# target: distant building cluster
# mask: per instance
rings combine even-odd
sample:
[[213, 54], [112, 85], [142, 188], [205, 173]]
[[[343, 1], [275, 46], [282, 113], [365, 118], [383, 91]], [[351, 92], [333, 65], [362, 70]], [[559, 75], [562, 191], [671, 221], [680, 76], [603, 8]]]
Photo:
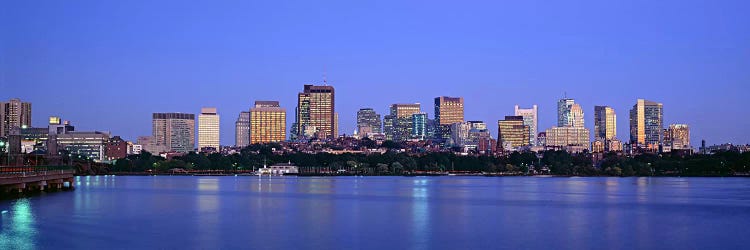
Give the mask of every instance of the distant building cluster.
[[[434, 98], [432, 118], [419, 103], [395, 103], [390, 105], [387, 114], [381, 115], [371, 107], [360, 108], [356, 114], [356, 128], [351, 136], [340, 136], [338, 123], [339, 115], [336, 111], [335, 90], [333, 86], [304, 85], [298, 94], [293, 124], [287, 124], [287, 110], [277, 101], [260, 100], [238, 114], [234, 133], [235, 137], [234, 146], [222, 146], [219, 111], [212, 107], [203, 107], [197, 116], [189, 113], [152, 113], [152, 134], [138, 137], [134, 143], [101, 131], [77, 131], [71, 123], [55, 116], [49, 118], [47, 127], [31, 127], [31, 104], [14, 98], [0, 103], [0, 151], [12, 154], [77, 155], [100, 162], [106, 162], [147, 151], [156, 154], [184, 154], [190, 152], [211, 152], [231, 153], [253, 144], [280, 143], [288, 149], [305, 152], [354, 153], [379, 152], [379, 146], [388, 140], [397, 143], [410, 152], [448, 151], [466, 154], [495, 155], [518, 151], [565, 150], [571, 152], [590, 152], [596, 154], [611, 152], [630, 154], [682, 151], [692, 153], [693, 149], [690, 139], [690, 127], [686, 124], [671, 124], [664, 127], [663, 103], [637, 99], [629, 113], [630, 139], [624, 142], [617, 138], [617, 114], [610, 106], [593, 106], [593, 131], [585, 127], [584, 108], [573, 99], [566, 97], [557, 102], [557, 125], [546, 129], [539, 128], [538, 105], [526, 108], [516, 105], [513, 112], [498, 120], [497, 138], [493, 136], [485, 121], [465, 119], [464, 98], [444, 96]], [[707, 147], [703, 141], [698, 153], [709, 153], [724, 149], [728, 150], [747, 151], [748, 147], [728, 144]]]

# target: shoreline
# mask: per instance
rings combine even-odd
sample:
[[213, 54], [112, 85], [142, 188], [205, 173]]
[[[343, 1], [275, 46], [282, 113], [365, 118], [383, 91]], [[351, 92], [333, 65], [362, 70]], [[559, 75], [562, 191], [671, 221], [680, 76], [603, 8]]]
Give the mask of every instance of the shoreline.
[[[721, 178], [750, 177], [750, 175], [728, 175], [724, 176], [720, 175], [689, 175], [685, 176], [675, 175], [634, 176], [609, 176], [605, 175], [597, 176], [559, 175], [534, 175], [512, 174], [447, 174], [435, 173], [433, 174], [415, 174], [393, 175], [367, 175], [345, 174], [313, 174], [281, 175], [274, 175], [273, 177], [535, 177], [539, 178], [562, 177], [596, 178], [609, 177], [618, 178], [641, 177], [656, 177], [679, 178]], [[175, 173], [108, 173], [110, 174], [88, 175], [75, 175], [78, 176], [161, 176], [190, 176], [201, 177], [205, 176], [218, 177], [224, 176], [231, 177], [254, 177], [259, 175], [243, 173], [227, 173], [205, 174]], [[261, 177], [271, 177], [267, 175]]]

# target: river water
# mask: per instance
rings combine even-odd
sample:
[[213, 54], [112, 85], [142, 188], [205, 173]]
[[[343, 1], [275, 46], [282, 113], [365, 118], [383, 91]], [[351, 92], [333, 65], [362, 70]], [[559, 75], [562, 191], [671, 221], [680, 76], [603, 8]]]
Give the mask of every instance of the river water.
[[270, 177], [241, 176], [211, 177], [163, 176], [99, 176], [76, 178], [76, 190], [38, 195], [28, 198], [0, 201], [0, 249], [235, 249], [242, 248], [265, 249], [634, 249], [747, 249], [750, 238], [750, 178], [625, 178], [483, 177]]

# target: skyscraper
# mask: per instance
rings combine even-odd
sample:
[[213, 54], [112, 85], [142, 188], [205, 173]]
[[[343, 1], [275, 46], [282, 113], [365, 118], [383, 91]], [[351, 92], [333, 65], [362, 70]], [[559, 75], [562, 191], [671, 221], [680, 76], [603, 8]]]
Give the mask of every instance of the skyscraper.
[[558, 100], [558, 113], [557, 111], [558, 121], [557, 126], [562, 127], [571, 126], [572, 122], [571, 115], [571, 108], [575, 103], [574, 99], [565, 98]]
[[531, 109], [521, 109], [518, 104], [515, 107], [515, 116], [522, 116], [524, 121], [524, 125], [529, 126], [529, 145], [536, 145], [537, 138], [538, 120], [538, 109], [537, 105], [533, 105]]
[[671, 124], [668, 129], [666, 129], [665, 133], [664, 144], [669, 147], [673, 150], [683, 150], [691, 148], [690, 143], [690, 133], [689, 126], [685, 124]]
[[404, 141], [410, 139], [413, 133], [413, 115], [421, 113], [421, 106], [418, 102], [414, 104], [392, 104], [390, 107], [390, 113], [395, 119], [393, 122], [393, 133], [392, 138], [396, 141]]
[[10, 133], [11, 129], [19, 129], [25, 127], [31, 127], [31, 103], [23, 102], [19, 98], [15, 98], [10, 100], [7, 102], [0, 102], [0, 137], [7, 137]]
[[395, 130], [396, 117], [393, 115], [386, 115], [383, 120], [383, 124], [385, 137], [386, 140], [394, 140]]
[[436, 124], [438, 125], [437, 130], [438, 135], [436, 139], [443, 141], [447, 141], [451, 137], [450, 125], [454, 123], [464, 122], [464, 102], [463, 97], [450, 97], [442, 96], [434, 98], [435, 116]]
[[382, 126], [381, 115], [376, 113], [373, 108], [361, 108], [357, 113], [357, 129], [359, 134], [365, 136], [369, 133], [382, 133]]
[[260, 144], [284, 141], [286, 138], [286, 110], [280, 106], [278, 101], [256, 101], [254, 106], [250, 111], [250, 144]]
[[530, 133], [529, 134], [530, 127], [524, 124], [524, 116], [506, 116], [504, 120], [498, 120], [498, 142], [499, 146], [501, 146], [503, 150], [510, 150], [521, 147], [531, 145], [531, 143], [529, 139]]
[[594, 137], [595, 139], [604, 141], [608, 140], [612, 140], [616, 138], [616, 114], [613, 108], [606, 106], [595, 106], [594, 115]]
[[247, 147], [250, 143], [249, 144], [250, 138], [250, 112], [246, 111], [241, 111], [238, 118], [235, 124], [235, 146], [240, 147]]
[[657, 150], [662, 141], [663, 127], [663, 105], [660, 103], [649, 101], [642, 99], [638, 99], [637, 102], [630, 111], [630, 141], [634, 148], [646, 148], [652, 150]]
[[420, 140], [425, 140], [427, 137], [427, 123], [428, 119], [426, 113], [418, 113], [412, 115], [412, 123], [413, 127], [411, 131], [412, 132], [411, 137], [412, 138]]
[[455, 147], [460, 147], [473, 146], [473, 148], [476, 148], [476, 145], [468, 145], [472, 142], [469, 136], [469, 133], [471, 129], [471, 123], [467, 122], [458, 122], [450, 125], [451, 136], [448, 144]]
[[582, 107], [578, 104], [574, 104], [570, 106], [570, 110], [568, 124], [567, 126], [576, 127], [585, 127], [584, 124], [584, 113]]
[[195, 114], [171, 113], [154, 113], [152, 123], [152, 132], [154, 141], [154, 145], [159, 146], [159, 145], [164, 146], [166, 151], [175, 152], [186, 153], [194, 150], [195, 144]]
[[220, 148], [220, 117], [217, 112], [217, 109], [212, 107], [210, 108], [206, 108], [202, 108], [198, 118], [198, 151], [204, 151], [209, 150], [218, 151]]
[[324, 86], [304, 85], [304, 90], [298, 94], [298, 105], [296, 110], [295, 121], [297, 134], [294, 138], [307, 137], [307, 138], [316, 137], [322, 139], [331, 138], [335, 138], [335, 95], [333, 86]]

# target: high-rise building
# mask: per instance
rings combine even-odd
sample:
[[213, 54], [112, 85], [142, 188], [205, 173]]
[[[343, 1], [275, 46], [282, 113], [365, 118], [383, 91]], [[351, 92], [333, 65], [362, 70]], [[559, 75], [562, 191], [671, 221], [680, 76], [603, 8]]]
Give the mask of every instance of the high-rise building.
[[240, 147], [247, 147], [250, 143], [250, 112], [246, 111], [241, 111], [238, 118], [235, 124], [235, 146]]
[[616, 138], [616, 114], [613, 108], [606, 106], [595, 106], [594, 115], [594, 138], [598, 140], [612, 140]]
[[410, 139], [413, 133], [413, 115], [421, 113], [421, 106], [418, 102], [414, 104], [392, 104], [390, 107], [390, 114], [395, 118], [393, 122], [393, 133], [392, 138], [396, 141], [404, 141]]
[[333, 86], [324, 86], [304, 85], [304, 90], [298, 94], [298, 100], [295, 118], [295, 123], [297, 127], [296, 132], [295, 139], [304, 138], [309, 138], [316, 137], [322, 139], [329, 139], [335, 137], [335, 94]]
[[438, 135], [436, 139], [443, 141], [447, 141], [451, 136], [451, 124], [465, 121], [464, 120], [464, 102], [463, 97], [450, 97], [443, 96], [434, 98], [435, 115], [435, 119], [438, 126], [436, 131]]
[[491, 135], [489, 131], [485, 122], [481, 121], [468, 121], [467, 123], [471, 126], [468, 135], [469, 139], [465, 146], [470, 150], [476, 150], [480, 153], [488, 153], [488, 151], [494, 151], [493, 147], [490, 146], [492, 139]]
[[529, 133], [530, 127], [524, 124], [524, 116], [506, 116], [504, 120], [498, 120], [498, 143], [500, 148], [501, 146], [503, 150], [512, 150], [520, 147], [532, 145], [529, 139]]
[[660, 103], [639, 99], [630, 112], [630, 141], [633, 148], [646, 148], [652, 150], [657, 150], [662, 141], [663, 127], [663, 105]]
[[250, 111], [250, 144], [259, 144], [276, 142], [280, 142], [286, 140], [286, 110], [280, 107], [278, 101], [257, 101], [254, 106]]
[[685, 124], [671, 124], [665, 132], [664, 144], [669, 147], [673, 150], [685, 150], [691, 148], [690, 143], [690, 133], [689, 126]]
[[575, 104], [575, 100], [573, 99], [568, 98], [564, 98], [559, 100], [557, 106], [558, 106], [558, 110], [557, 114], [558, 118], [557, 126], [560, 127], [572, 126], [571, 111], [572, 106]]
[[335, 112], [334, 115], [334, 125], [333, 134], [333, 138], [337, 138], [339, 135], [339, 117], [338, 112]]
[[471, 123], [467, 122], [458, 122], [450, 125], [451, 136], [448, 144], [452, 146], [459, 147], [473, 146], [476, 147], [476, 145], [470, 145], [472, 141], [469, 136], [469, 133], [471, 129]]
[[578, 104], [574, 104], [570, 106], [570, 109], [569, 122], [568, 126], [577, 127], [584, 127], [584, 113], [582, 107]]
[[5, 137], [11, 134], [10, 133], [11, 129], [20, 129], [26, 127], [31, 127], [31, 103], [23, 102], [19, 98], [15, 98], [10, 100], [7, 102], [0, 102], [0, 137]]
[[217, 112], [217, 109], [212, 107], [208, 108], [202, 108], [198, 118], [198, 151], [218, 151], [220, 148], [220, 117]]
[[394, 135], [396, 134], [395, 129], [396, 117], [393, 115], [386, 115], [383, 120], [383, 124], [385, 137], [386, 140], [394, 140]]
[[418, 113], [412, 115], [412, 123], [413, 127], [411, 131], [412, 132], [411, 137], [412, 138], [419, 140], [423, 140], [427, 139], [427, 124], [428, 120], [427, 115], [426, 113]]
[[370, 108], [361, 108], [357, 113], [357, 129], [359, 134], [365, 136], [369, 133], [382, 133], [382, 126], [381, 115], [376, 113], [374, 109]]
[[173, 113], [153, 113], [152, 128], [152, 133], [155, 146], [163, 145], [165, 151], [173, 152], [186, 153], [194, 150], [195, 144], [195, 114]]
[[434, 119], [428, 119], [426, 122], [426, 139], [431, 140], [435, 140], [435, 139], [437, 135], [438, 126], [436, 120]]
[[529, 126], [529, 145], [536, 145], [537, 140], [538, 126], [538, 109], [537, 105], [533, 105], [531, 109], [523, 109], [516, 105], [515, 108], [515, 116], [522, 116], [524, 121], [524, 125]]

